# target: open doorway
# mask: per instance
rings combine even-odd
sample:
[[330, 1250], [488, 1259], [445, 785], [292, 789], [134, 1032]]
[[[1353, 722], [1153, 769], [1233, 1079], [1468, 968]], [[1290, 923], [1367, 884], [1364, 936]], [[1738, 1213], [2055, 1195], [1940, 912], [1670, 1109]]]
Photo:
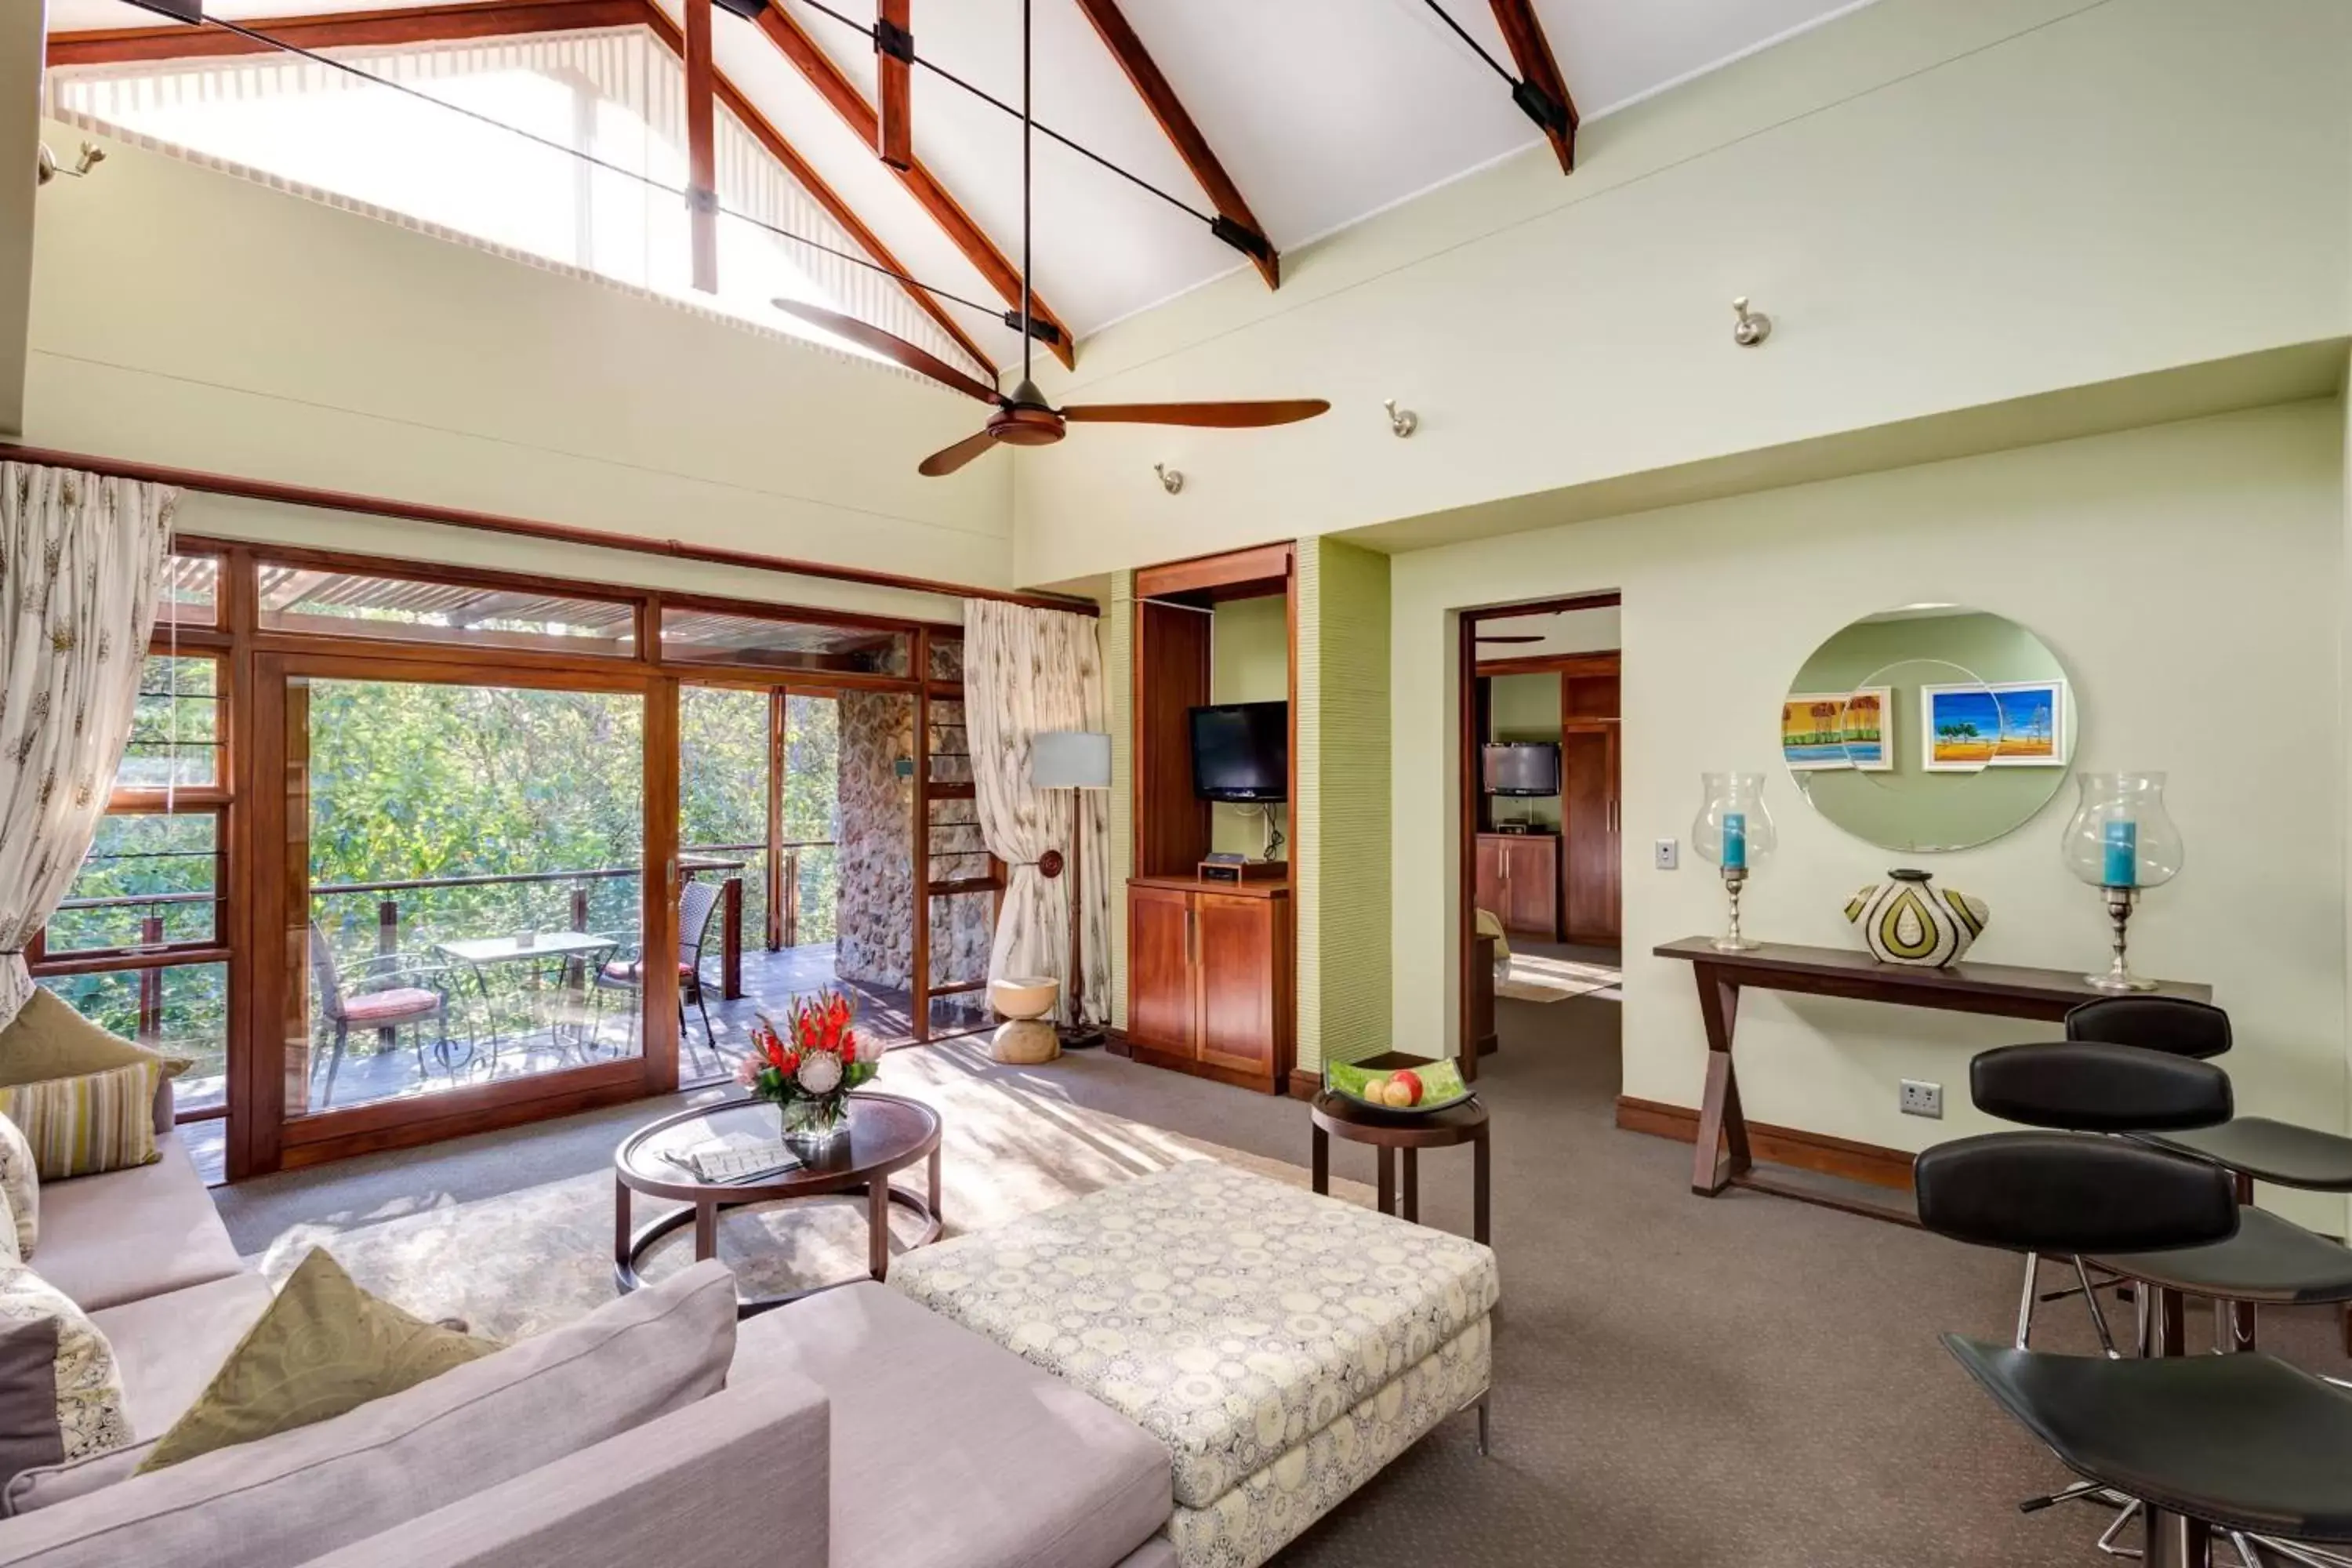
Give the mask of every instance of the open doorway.
[[1540, 1006], [1587, 997], [1613, 1003], [1622, 979], [1622, 641], [1618, 595], [1611, 594], [1463, 613], [1461, 620], [1462, 784], [1460, 822], [1463, 880], [1462, 978], [1464, 1059], [1473, 1077], [1477, 1058], [1502, 1048], [1505, 1024], [1517, 1018], [1523, 1030], [1540, 1038], [1546, 1026], [1505, 1004]]

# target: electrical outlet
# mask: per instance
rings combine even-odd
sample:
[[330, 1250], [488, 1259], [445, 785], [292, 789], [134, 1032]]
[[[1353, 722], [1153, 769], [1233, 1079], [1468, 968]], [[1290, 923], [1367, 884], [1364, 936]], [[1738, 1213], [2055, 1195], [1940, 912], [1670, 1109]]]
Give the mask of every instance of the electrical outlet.
[[1654, 866], [1656, 869], [1672, 871], [1678, 868], [1678, 841], [1672, 838], [1655, 840], [1654, 850]]
[[1900, 1110], [1905, 1114], [1932, 1119], [1942, 1119], [1942, 1085], [1926, 1081], [1904, 1079], [1900, 1085]]

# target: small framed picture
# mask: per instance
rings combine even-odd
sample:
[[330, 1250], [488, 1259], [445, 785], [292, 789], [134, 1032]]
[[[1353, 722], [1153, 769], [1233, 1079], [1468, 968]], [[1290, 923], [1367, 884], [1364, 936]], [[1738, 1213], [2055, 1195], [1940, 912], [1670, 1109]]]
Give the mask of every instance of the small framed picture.
[[1893, 770], [1893, 708], [1891, 688], [1873, 687], [1838, 693], [1791, 693], [1783, 700], [1780, 725], [1784, 761], [1792, 772], [1843, 770], [1885, 772]]
[[2063, 679], [2039, 681], [1925, 685], [1921, 687], [1922, 766], [1927, 772], [1975, 772], [1987, 767], [2063, 767], [2068, 763], [2071, 740], [2067, 683]]

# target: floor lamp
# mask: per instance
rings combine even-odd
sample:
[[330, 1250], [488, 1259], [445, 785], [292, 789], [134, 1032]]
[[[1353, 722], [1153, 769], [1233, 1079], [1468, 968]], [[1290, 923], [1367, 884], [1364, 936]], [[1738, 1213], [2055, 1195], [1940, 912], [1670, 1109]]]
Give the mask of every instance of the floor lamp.
[[[1080, 731], [1041, 731], [1033, 736], [1030, 784], [1039, 790], [1108, 791], [1111, 785], [1111, 738], [1108, 733]], [[1080, 852], [1084, 833], [1083, 797], [1075, 795], [1071, 804], [1073, 844], [1067, 858], [1060, 849], [1047, 849], [1036, 862], [1040, 874], [1051, 879], [1068, 868], [1071, 919], [1069, 1021], [1060, 1031], [1061, 1045], [1067, 1050], [1101, 1046], [1104, 1031], [1083, 1021], [1082, 916]]]

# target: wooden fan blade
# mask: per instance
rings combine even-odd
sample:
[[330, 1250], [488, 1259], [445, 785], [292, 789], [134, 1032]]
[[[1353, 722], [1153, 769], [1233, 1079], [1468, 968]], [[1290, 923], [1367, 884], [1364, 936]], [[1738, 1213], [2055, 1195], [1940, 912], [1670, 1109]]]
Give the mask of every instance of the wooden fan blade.
[[771, 302], [777, 309], [836, 335], [856, 342], [890, 360], [993, 406], [1003, 402], [995, 388], [959, 370], [919, 346], [850, 316], [778, 297]]
[[1277, 426], [1308, 419], [1329, 410], [1329, 402], [1322, 399], [1155, 404], [1078, 405], [1058, 410], [1065, 419], [1075, 422], [1120, 422], [1234, 428]]
[[1502, 644], [1528, 644], [1538, 643], [1545, 639], [1538, 634], [1496, 634], [1476, 636], [1475, 641], [1481, 643]]
[[927, 477], [942, 477], [959, 469], [996, 445], [996, 438], [989, 430], [983, 430], [932, 455], [919, 464], [919, 472]]

